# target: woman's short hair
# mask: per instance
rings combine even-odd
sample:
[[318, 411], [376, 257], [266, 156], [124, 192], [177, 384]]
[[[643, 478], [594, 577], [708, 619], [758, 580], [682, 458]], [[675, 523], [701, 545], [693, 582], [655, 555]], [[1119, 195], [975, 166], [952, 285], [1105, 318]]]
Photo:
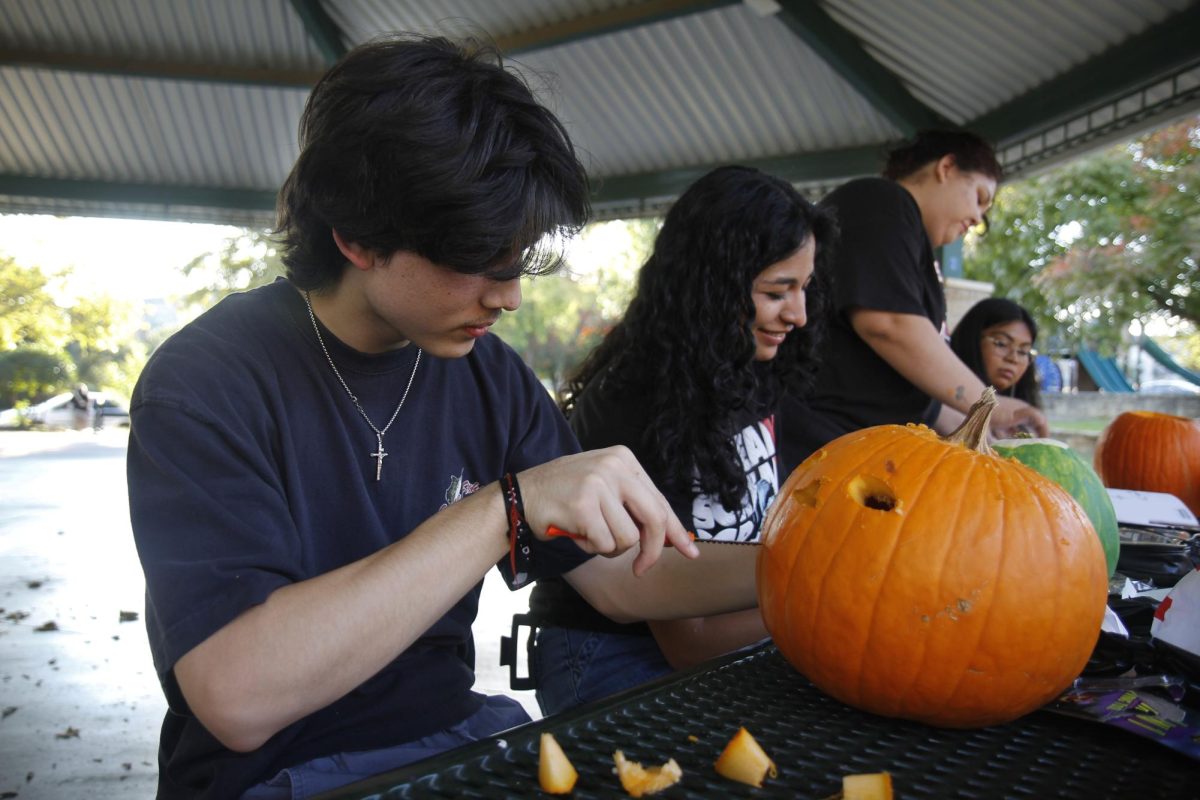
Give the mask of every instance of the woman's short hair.
[[996, 157], [993, 147], [985, 139], [969, 131], [941, 129], [920, 131], [915, 137], [890, 151], [882, 176], [892, 180], [899, 180], [913, 174], [927, 164], [938, 160], [947, 155], [952, 155], [958, 168], [963, 171], [983, 173], [1000, 183], [1003, 177], [1003, 169]]
[[[635, 295], [624, 316], [566, 383], [563, 406], [569, 414], [575, 397], [594, 381], [638, 392], [651, 410], [649, 451], [661, 454], [669, 486], [688, 490], [696, 473], [702, 489], [732, 508], [747, 487], [732, 441], [736, 413], [761, 402], [768, 415], [785, 386], [799, 392], [812, 381], [825, 315], [827, 266], [837, 228], [830, 213], [807, 201], [790, 183], [750, 167], [726, 166], [711, 171], [692, 184], [670, 208], [649, 257], [639, 273]], [[791, 332], [771, 363], [755, 362], [753, 279], [766, 268], [789, 257], [811, 240], [815, 243], [816, 267], [807, 291], [808, 324]]]
[[493, 46], [457, 44], [442, 38], [408, 36], [369, 42], [349, 52], [321, 78], [308, 98], [299, 126], [300, 154], [280, 192], [278, 230], [289, 279], [300, 288], [318, 289], [336, 284], [346, 264], [332, 237], [332, 232], [386, 257], [403, 249], [463, 273], [495, 272], [501, 278], [552, 271], [561, 263], [562, 241], [579, 230], [589, 214], [588, 186], [585, 172], [561, 123], [537, 101], [524, 81], [505, 66]]
[[[1029, 329], [1032, 341], [1036, 342], [1038, 330], [1035, 320], [1023, 306], [1005, 298], [992, 297], [979, 301], [967, 311], [952, 332], [950, 344], [953, 351], [986, 385], [989, 381], [982, 353], [982, 340], [985, 331], [995, 326], [1017, 321], [1023, 322]], [[1008, 393], [1035, 406], [1040, 407], [1040, 395], [1038, 388], [1035, 366], [1031, 358], [1029, 366]]]

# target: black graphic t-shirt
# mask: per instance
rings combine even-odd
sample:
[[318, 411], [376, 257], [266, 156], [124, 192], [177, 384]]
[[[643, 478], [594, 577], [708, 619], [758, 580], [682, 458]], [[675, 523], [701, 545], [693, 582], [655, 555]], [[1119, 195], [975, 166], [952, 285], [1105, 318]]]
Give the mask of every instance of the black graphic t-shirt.
[[[754, 542], [758, 540], [764, 516], [779, 487], [773, 417], [749, 423], [734, 436], [735, 442], [747, 479], [747, 491], [740, 506], [730, 509], [723, 506], [718, 498], [701, 492], [696, 486], [690, 496], [690, 514], [680, 516], [682, 522], [697, 534], [697, 538], [723, 541]], [[682, 504], [673, 501], [673, 508]]]

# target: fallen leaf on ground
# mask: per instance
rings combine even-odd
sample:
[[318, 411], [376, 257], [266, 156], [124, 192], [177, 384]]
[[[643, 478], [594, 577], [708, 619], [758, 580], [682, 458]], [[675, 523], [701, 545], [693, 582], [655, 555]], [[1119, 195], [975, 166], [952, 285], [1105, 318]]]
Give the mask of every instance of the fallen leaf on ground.
[[139, 613], [135, 611], [127, 611], [123, 610], [119, 612], [119, 622], [128, 622], [137, 621], [139, 618]]
[[68, 726], [65, 731], [55, 734], [56, 739], [80, 738], [80, 731], [74, 727]]
[[9, 717], [10, 716], [17, 711], [19, 707], [10, 706], [4, 708], [0, 714], [0, 719]]
[[59, 629], [55, 621], [47, 621], [33, 630], [36, 632], [49, 632], [58, 631]]

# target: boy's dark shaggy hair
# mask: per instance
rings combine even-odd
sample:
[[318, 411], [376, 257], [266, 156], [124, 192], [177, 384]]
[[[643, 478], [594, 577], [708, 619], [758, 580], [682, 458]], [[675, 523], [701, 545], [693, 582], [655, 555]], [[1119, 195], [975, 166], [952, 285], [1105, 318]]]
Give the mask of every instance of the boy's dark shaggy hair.
[[332, 239], [332, 231], [381, 255], [409, 251], [462, 273], [493, 273], [500, 279], [552, 271], [561, 263], [561, 241], [579, 230], [589, 213], [587, 177], [561, 124], [534, 96], [523, 80], [504, 67], [494, 47], [458, 45], [442, 38], [406, 37], [370, 42], [351, 51], [321, 78], [309, 97], [300, 122], [300, 155], [280, 192], [277, 230], [289, 279], [301, 289], [322, 289], [337, 283], [347, 263]]
[[[577, 398], [598, 380], [617, 390], [636, 392], [650, 407], [647, 448], [658, 456], [668, 488], [687, 492], [698, 477], [701, 491], [717, 496], [725, 507], [734, 508], [747, 491], [746, 477], [733, 441], [738, 412], [751, 407], [764, 415], [772, 413], [782, 390], [801, 391], [812, 380], [826, 301], [826, 265], [836, 230], [832, 217], [803, 198], [790, 184], [755, 169], [734, 166], [718, 168], [696, 181], [672, 206], [656, 239], [653, 252], [640, 271], [636, 293], [623, 318], [567, 381], [562, 406], [569, 415]], [[807, 292], [808, 325], [789, 334], [772, 362], [755, 362], [753, 279], [767, 267], [790, 256], [811, 239], [816, 243], [816, 268]]]
[[[951, 336], [951, 347], [958, 356], [986, 385], [989, 381], [982, 355], [982, 342], [984, 331], [994, 326], [1016, 321], [1024, 322], [1029, 329], [1032, 340], [1036, 342], [1038, 330], [1035, 322], [1027, 310], [1011, 300], [993, 297], [981, 300], [969, 309], [956, 326]], [[1035, 367], [1032, 361], [1019, 380], [1007, 393], [1036, 407], [1041, 407]]]

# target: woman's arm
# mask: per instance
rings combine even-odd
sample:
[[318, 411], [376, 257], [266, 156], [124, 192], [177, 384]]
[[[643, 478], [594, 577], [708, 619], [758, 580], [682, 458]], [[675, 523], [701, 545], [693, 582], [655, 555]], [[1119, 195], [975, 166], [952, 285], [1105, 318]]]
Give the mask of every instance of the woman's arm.
[[766, 638], [768, 635], [757, 608], [723, 614], [667, 621], [652, 621], [648, 624], [660, 649], [673, 669], [679, 670], [687, 668]]
[[[945, 406], [965, 414], [983, 392], [984, 384], [953, 352], [930, 321], [921, 315], [856, 308], [849, 312], [850, 322], [858, 336], [894, 369], [915, 386]], [[1015, 398], [1000, 397], [992, 419], [992, 431], [999, 434], [1023, 424], [1033, 428], [1040, 437], [1049, 435], [1046, 420], [1039, 410]], [[944, 420], [939, 416], [939, 428]]]

